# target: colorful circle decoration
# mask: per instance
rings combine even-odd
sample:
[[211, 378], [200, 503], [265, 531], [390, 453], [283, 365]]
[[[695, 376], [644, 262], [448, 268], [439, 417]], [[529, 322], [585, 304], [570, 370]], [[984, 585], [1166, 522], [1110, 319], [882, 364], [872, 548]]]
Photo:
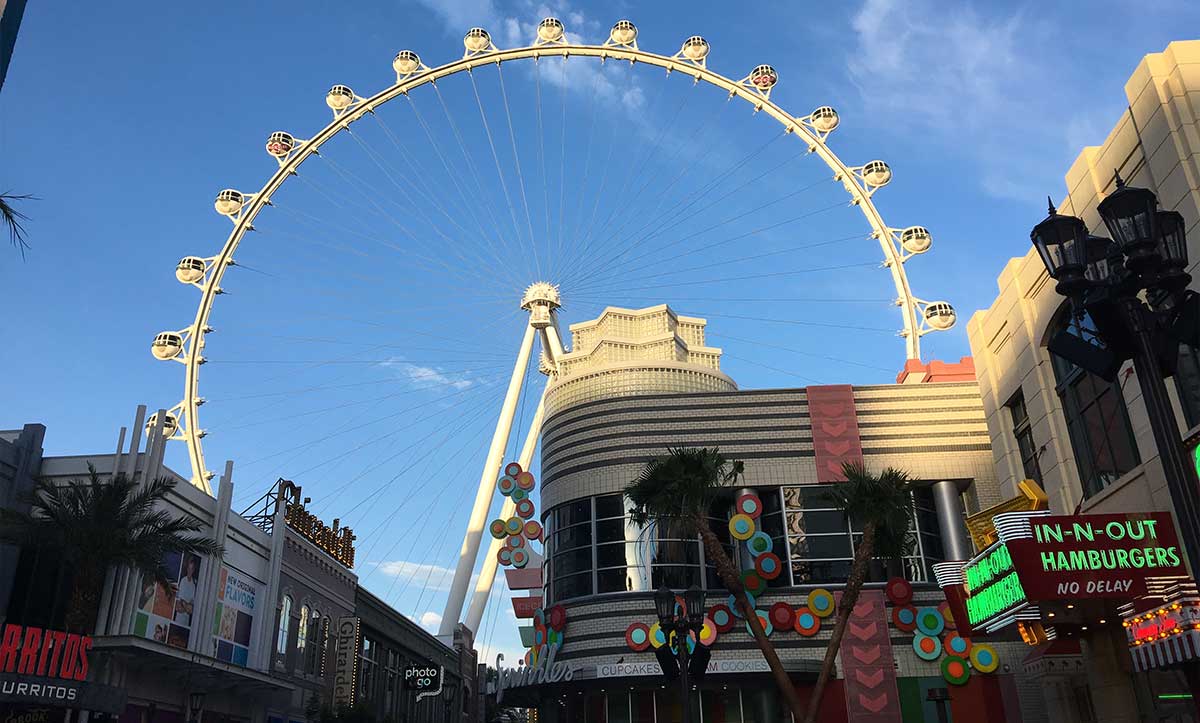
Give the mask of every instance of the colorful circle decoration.
[[758, 555], [771, 552], [773, 548], [773, 542], [771, 537], [763, 531], [756, 531], [747, 542], [747, 545], [753, 555]]
[[529, 552], [523, 549], [514, 549], [511, 554], [512, 565], [517, 568], [523, 568], [529, 563]]
[[919, 633], [914, 636], [912, 643], [913, 650], [919, 658], [928, 661], [932, 661], [938, 658], [942, 652], [942, 645], [938, 638]]
[[533, 475], [527, 471], [522, 471], [515, 476], [515, 482], [518, 488], [527, 491], [532, 490], [536, 484]]
[[941, 615], [936, 608], [930, 607], [922, 607], [917, 610], [916, 617], [916, 627], [918, 631], [928, 636], [937, 636], [944, 630], [945, 622]]
[[656, 648], [660, 648], [667, 643], [666, 635], [662, 630], [659, 623], [655, 622], [649, 628], [649, 637], [652, 647]]
[[754, 570], [744, 570], [741, 575], [741, 579], [747, 593], [751, 593], [758, 596], [766, 587], [766, 581]]
[[509, 496], [515, 502], [527, 499], [529, 494], [526, 491], [519, 488], [514, 488]]
[[534, 647], [536, 647], [546, 643], [547, 638], [547, 629], [542, 625], [535, 624], [534, 629]]
[[518, 517], [514, 516], [505, 521], [505, 529], [508, 535], [513, 536], [519, 536], [524, 526], [524, 521]]
[[758, 519], [762, 512], [762, 504], [760, 499], [756, 494], [748, 493], [738, 497], [736, 501], [736, 508], [739, 513], [754, 519]]
[[821, 618], [826, 618], [833, 614], [835, 605], [833, 596], [827, 589], [819, 588], [810, 592], [808, 596], [807, 606], [813, 614]]
[[939, 612], [943, 617], [946, 629], [952, 630], [956, 630], [956, 625], [950, 605], [947, 601], [942, 601], [937, 608]]
[[547, 645], [555, 647], [560, 647], [564, 637], [562, 632], [550, 628], [547, 632]]
[[675, 605], [674, 612], [677, 618], [686, 618], [688, 613], [686, 601], [681, 595], [675, 595]]
[[516, 478], [515, 477], [523, 471], [521, 465], [516, 462], [509, 462], [505, 468], [505, 475]]
[[505, 537], [504, 546], [512, 550], [524, 548], [526, 544], [526, 540], [520, 536]]
[[782, 569], [782, 564], [779, 558], [774, 553], [766, 552], [755, 558], [755, 567], [756, 571], [760, 577], [766, 580], [774, 580], [780, 576]]
[[793, 628], [799, 634], [806, 637], [812, 637], [820, 630], [821, 624], [821, 618], [816, 616], [806, 607], [801, 607], [796, 610]]
[[914, 631], [916, 627], [916, 609], [911, 604], [892, 608], [891, 616], [893, 625], [898, 629], [903, 632], [909, 633]]
[[502, 539], [507, 536], [507, 533], [505, 521], [501, 519], [495, 519], [489, 524], [489, 529], [493, 537], [497, 539]]
[[783, 630], [792, 629], [794, 625], [794, 620], [795, 614], [793, 609], [787, 602], [778, 602], [769, 607], [769, 617], [771, 622], [775, 628]]
[[637, 652], [643, 652], [650, 644], [649, 630], [648, 626], [641, 622], [635, 622], [628, 627], [625, 634], [625, 639], [629, 648]]
[[748, 540], [755, 532], [755, 524], [752, 518], [744, 514], [735, 514], [730, 519], [728, 524], [730, 533], [735, 539], [743, 541]]
[[506, 566], [512, 564], [512, 558], [511, 556], [512, 552], [511, 548], [503, 547], [497, 551], [497, 561], [502, 565]]
[[953, 685], [960, 686], [966, 684], [970, 677], [970, 668], [966, 660], [960, 657], [951, 655], [944, 658], [941, 662], [941, 670], [943, 678], [949, 683]]
[[892, 577], [887, 582], [885, 588], [885, 592], [888, 599], [895, 605], [901, 606], [909, 604], [912, 599], [912, 586], [908, 581], [901, 577]]
[[[737, 605], [736, 597], [733, 595], [729, 595], [727, 602], [727, 606], [736, 618], [742, 618], [743, 616]], [[745, 593], [748, 604], [752, 609], [756, 603], [756, 596], [748, 590]]]
[[528, 499], [522, 499], [516, 503], [515, 509], [517, 516], [525, 520], [532, 518], [535, 512], [535, 507], [533, 501]]
[[978, 671], [982, 673], [990, 673], [996, 670], [999, 665], [999, 658], [994, 648], [988, 644], [980, 643], [971, 645], [970, 656], [970, 661], [972, 666]]
[[530, 540], [541, 540], [543, 530], [539, 522], [532, 520], [525, 522], [524, 529], [524, 536]]
[[946, 635], [943, 639], [943, 647], [948, 654], [964, 658], [968, 656], [972, 647], [971, 641], [967, 638], [963, 638], [956, 633], [952, 632]]
[[500, 493], [504, 496], [510, 496], [516, 487], [516, 482], [514, 478], [505, 474], [498, 481], [497, 486]]
[[[694, 653], [697, 645], [697, 637], [695, 633], [689, 630], [686, 638], [688, 651], [689, 654]], [[678, 652], [677, 643], [678, 634], [673, 631], [670, 635], [670, 649], [676, 653]]]
[[718, 630], [716, 625], [712, 618], [705, 616], [699, 635], [699, 642], [706, 647], [710, 647], [717, 640], [718, 634]]
[[556, 631], [560, 632], [564, 630], [567, 622], [567, 615], [565, 609], [560, 605], [555, 605], [548, 610], [548, 627]]
[[[774, 628], [769, 615], [766, 611], [756, 609], [755, 612], [763, 629], [765, 635], [769, 637], [773, 633]], [[753, 635], [749, 621], [745, 622], [747, 633]]]
[[546, 623], [545, 611], [541, 608], [536, 608], [534, 614], [534, 626], [540, 625], [544, 627]]
[[708, 612], [708, 618], [712, 620], [716, 627], [717, 631], [722, 633], [730, 631], [735, 626], [734, 615], [729, 606], [721, 603], [710, 608]]

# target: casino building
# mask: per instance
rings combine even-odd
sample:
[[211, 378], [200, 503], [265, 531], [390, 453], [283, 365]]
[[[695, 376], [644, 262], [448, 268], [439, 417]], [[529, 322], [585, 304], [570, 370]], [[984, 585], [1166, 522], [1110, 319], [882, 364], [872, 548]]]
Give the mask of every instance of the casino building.
[[[727, 596], [699, 542], [664, 527], [640, 528], [629, 520], [621, 492], [646, 462], [673, 447], [719, 447], [727, 457], [745, 462], [743, 491], [754, 491], [763, 504], [757, 527], [768, 535], [783, 570], [757, 597], [758, 609], [813, 607], [839, 589], [848, 574], [859, 529], [826, 501], [827, 486], [839, 482], [842, 462], [859, 459], [875, 470], [894, 465], [915, 478], [913, 550], [898, 566], [876, 563], [841, 649], [837, 679], [826, 692], [822, 721], [938, 721], [938, 705], [958, 721], [1046, 721], [1030, 704], [1019, 662], [1026, 650], [1022, 642], [994, 642], [991, 673], [976, 672], [960, 685], [947, 684], [934, 651], [915, 649], [911, 616], [899, 627], [894, 619], [898, 606], [883, 589], [890, 576], [899, 575], [912, 582], [912, 606], [932, 608], [939, 641], [944, 634], [936, 610], [944, 597], [932, 579], [931, 565], [946, 559], [965, 559], [974, 553], [962, 519], [999, 501], [989, 435], [970, 358], [952, 364], [909, 362], [894, 384], [743, 390], [719, 368], [722, 351], [705, 344], [706, 321], [682, 316], [662, 305], [643, 309], [607, 308], [598, 319], [571, 326], [572, 348], [547, 392], [540, 481], [546, 549], [542, 580], [545, 609], [560, 605], [567, 615], [556, 663], [571, 669], [571, 679], [505, 690], [505, 700], [536, 707], [540, 722], [664, 723], [681, 719], [677, 686], [663, 683], [653, 650], [641, 650], [627, 633], [635, 623], [655, 623], [653, 591], [662, 584], [678, 590], [696, 584], [710, 590], [708, 606], [724, 602]], [[714, 641], [709, 671], [696, 691], [705, 723], [785, 720], [764, 660], [742, 621], [735, 621]], [[832, 617], [800, 634], [792, 623], [769, 636], [803, 696], [816, 676], [832, 625]], [[729, 535], [734, 491], [710, 512], [713, 527], [744, 570], [753, 564], [748, 548]]]

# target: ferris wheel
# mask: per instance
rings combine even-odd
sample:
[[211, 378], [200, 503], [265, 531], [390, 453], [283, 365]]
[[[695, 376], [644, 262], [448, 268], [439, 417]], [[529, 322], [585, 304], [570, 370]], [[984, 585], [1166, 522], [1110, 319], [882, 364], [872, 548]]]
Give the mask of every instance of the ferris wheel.
[[[462, 57], [432, 68], [410, 49], [393, 57], [394, 83], [370, 96], [333, 84], [324, 98], [333, 118], [317, 132], [274, 131], [264, 146], [277, 168], [257, 190], [223, 189], [215, 196], [215, 210], [233, 225], [222, 245], [179, 260], [175, 278], [199, 292], [191, 323], [154, 336], [152, 354], [183, 366], [182, 400], [151, 421], [185, 446], [193, 484], [211, 493], [206, 445], [268, 472], [337, 478], [324, 493], [332, 512], [377, 512], [372, 544], [383, 543], [406, 513], [382, 495], [460, 476], [485, 459], [463, 547], [443, 557], [457, 563], [442, 626], [458, 621], [501, 463], [518, 456], [513, 426], [527, 433], [519, 455], [530, 467], [543, 411], [531, 386], [540, 374], [551, 379], [567, 347], [558, 317], [586, 320], [607, 305], [686, 302], [699, 315], [772, 330], [741, 342], [779, 348], [779, 325], [817, 331], [817, 342], [796, 353], [821, 354], [837, 339], [880, 330], [900, 335], [906, 359], [920, 358], [922, 337], [955, 325], [952, 305], [915, 296], [904, 267], [932, 247], [932, 235], [923, 225], [889, 226], [875, 204], [876, 194], [893, 179], [886, 162], [845, 163], [827, 143], [841, 121], [831, 105], [795, 116], [776, 102], [784, 86], [775, 68], [761, 63], [737, 80], [709, 68], [711, 46], [700, 36], [687, 37], [672, 55], [642, 50], [636, 25], [621, 19], [601, 44], [584, 43], [553, 17], [529, 28], [532, 44], [502, 49], [482, 27], [466, 32]], [[759, 301], [783, 304], [797, 287], [810, 290], [808, 301], [844, 305], [810, 319], [786, 312], [766, 319], [745, 310]], [[440, 497], [463, 508], [471, 488], [441, 490], [410, 526], [438, 518]], [[880, 263], [894, 286], [894, 298], [838, 298], [838, 290], [886, 287]], [[887, 304], [900, 309], [899, 331], [865, 326]], [[411, 492], [418, 507], [430, 496]]]

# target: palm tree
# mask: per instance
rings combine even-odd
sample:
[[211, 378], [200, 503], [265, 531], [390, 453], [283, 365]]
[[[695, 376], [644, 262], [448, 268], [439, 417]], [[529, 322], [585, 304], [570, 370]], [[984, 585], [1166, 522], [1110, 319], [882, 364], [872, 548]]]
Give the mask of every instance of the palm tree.
[[852, 566], [838, 606], [836, 622], [828, 644], [820, 673], [812, 692], [807, 713], [803, 720], [807, 723], [816, 722], [824, 690], [832, 674], [842, 640], [873, 558], [891, 560], [900, 558], [911, 549], [912, 507], [909, 475], [905, 472], [889, 467], [875, 477], [861, 462], [844, 463], [842, 470], [847, 482], [829, 486], [828, 497], [847, 517], [861, 524], [862, 536], [856, 547]]
[[11, 243], [20, 251], [23, 258], [25, 253], [29, 248], [25, 235], [25, 230], [23, 222], [28, 220], [28, 216], [14, 208], [10, 202], [18, 200], [32, 200], [34, 196], [14, 194], [10, 192], [0, 193], [0, 223], [8, 228]]
[[25, 496], [31, 507], [28, 513], [0, 509], [0, 541], [54, 550], [62, 555], [64, 567], [74, 573], [71, 601], [67, 610], [66, 625], [69, 631], [90, 633], [98, 610], [99, 597], [106, 573], [113, 565], [128, 565], [134, 572], [168, 586], [172, 584], [162, 563], [165, 556], [171, 553], [222, 556], [223, 548], [213, 540], [198, 534], [204, 525], [189, 515], [175, 516], [159, 507], [176, 485], [170, 478], [158, 478], [142, 486], [123, 475], [117, 475], [104, 482], [89, 463], [89, 479], [57, 484], [45, 479], [38, 480]]
[[741, 461], [728, 461], [717, 449], [695, 448], [669, 448], [666, 456], [652, 460], [645, 465], [638, 478], [625, 488], [624, 493], [633, 504], [629, 517], [634, 523], [644, 526], [652, 522], [671, 525], [685, 534], [699, 536], [704, 546], [706, 559], [714, 562], [718, 575], [726, 587], [734, 596], [738, 610], [748, 622], [755, 640], [769, 666], [776, 683], [797, 720], [803, 715], [803, 708], [793, 686], [746, 595], [739, 573], [720, 541], [709, 525], [707, 515], [713, 503], [744, 472]]

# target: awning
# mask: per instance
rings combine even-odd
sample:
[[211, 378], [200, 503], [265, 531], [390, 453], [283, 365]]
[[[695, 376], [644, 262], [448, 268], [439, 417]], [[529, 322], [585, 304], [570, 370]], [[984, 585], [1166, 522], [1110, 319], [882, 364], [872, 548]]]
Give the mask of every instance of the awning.
[[192, 651], [177, 648], [138, 636], [127, 635], [123, 636], [103, 636], [94, 638], [94, 650], [103, 652], [122, 662], [127, 671], [176, 680], [187, 679], [194, 690], [208, 692], [221, 691], [236, 695], [246, 694], [259, 695], [277, 693], [289, 693], [295, 690], [294, 685], [255, 670], [243, 667]]
[[1153, 668], [1163, 667], [1200, 658], [1200, 630], [1193, 629], [1161, 639], [1145, 642], [1130, 648], [1135, 670], [1140, 672]]

